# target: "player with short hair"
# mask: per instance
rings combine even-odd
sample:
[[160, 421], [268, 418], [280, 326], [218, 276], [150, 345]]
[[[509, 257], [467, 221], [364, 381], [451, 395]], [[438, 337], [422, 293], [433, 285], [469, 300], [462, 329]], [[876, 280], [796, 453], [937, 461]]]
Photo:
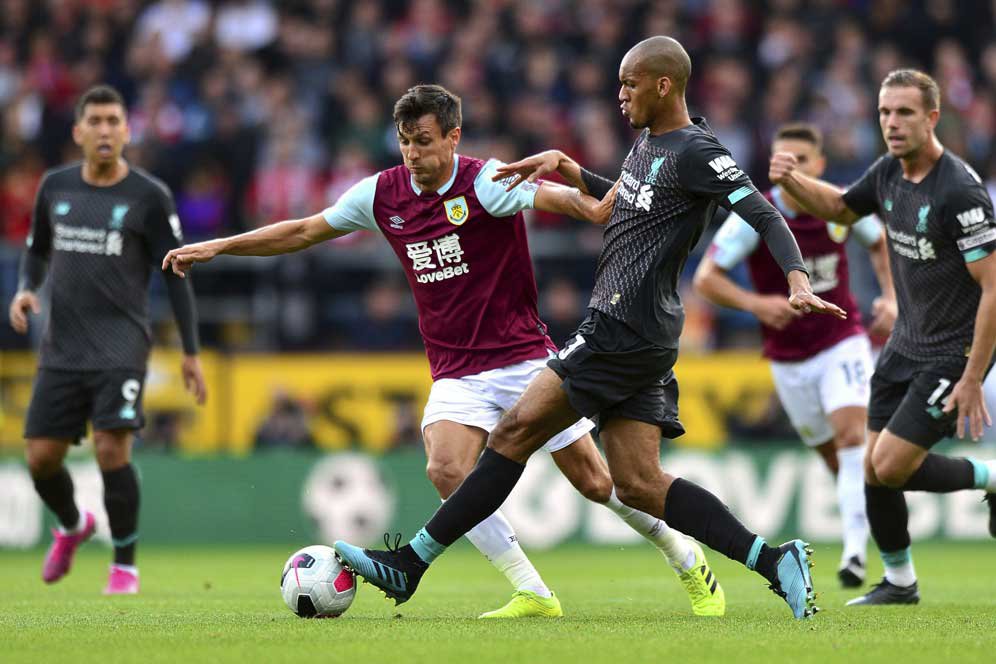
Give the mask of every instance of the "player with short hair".
[[[360, 229], [382, 233], [402, 263], [418, 308], [420, 328], [434, 381], [421, 425], [428, 459], [427, 474], [444, 501], [453, 493], [473, 466], [503, 411], [508, 410], [555, 350], [538, 315], [536, 288], [521, 210], [535, 208], [605, 223], [612, 198], [603, 203], [572, 188], [546, 182], [509, 191], [492, 179], [502, 164], [495, 160], [482, 161], [455, 153], [461, 136], [460, 98], [439, 85], [419, 85], [409, 90], [395, 105], [394, 118], [404, 163], [359, 181], [329, 209], [306, 219], [280, 222], [246, 234], [181, 247], [164, 256], [163, 266], [181, 275], [196, 262], [206, 262], [218, 254], [271, 255], [295, 251]], [[614, 493], [608, 469], [588, 432], [594, 427], [589, 419], [576, 417], [548, 435], [543, 444], [566, 477], [588, 499], [604, 504], [664, 553], [688, 593], [696, 615], [723, 615], [725, 597], [699, 546], [667, 526], [663, 521], [623, 504]], [[512, 527], [496, 506], [465, 535], [516, 588], [511, 602], [482, 618], [553, 617], [563, 615], [560, 604], [519, 546]]]
[[[621, 109], [633, 128], [643, 129], [624, 163], [602, 249], [588, 315], [575, 336], [541, 372], [492, 431], [485, 452], [458, 489], [404, 548], [386, 551], [362, 549], [341, 541], [333, 546], [348, 566], [401, 603], [410, 599], [429, 564], [464, 533], [499, 506], [515, 486], [529, 457], [552, 434], [582, 416], [599, 416], [600, 435], [614, 485], [623, 503], [655, 516], [762, 575], [799, 619], [815, 614], [815, 595], [809, 568], [811, 548], [798, 539], [773, 548], [741, 524], [716, 496], [691, 482], [666, 474], [660, 466], [660, 437], [677, 438], [684, 430], [677, 416], [678, 390], [673, 371], [683, 319], [677, 283], [686, 258], [719, 204], [736, 211], [760, 233], [788, 278], [793, 307], [845, 317], [844, 311], [812, 294], [800, 251], [783, 219], [755, 188], [701, 118], [689, 118], [684, 94], [692, 66], [688, 54], [675, 39], [655, 36], [634, 46], [623, 59], [619, 71]], [[519, 175], [508, 188], [556, 170], [570, 182], [599, 197], [609, 192], [614, 182], [589, 173], [555, 150], [497, 169], [495, 178]]]
[[[28, 312], [40, 313], [38, 291], [47, 277], [51, 292], [50, 314], [42, 338], [37, 372], [25, 424], [27, 463], [38, 494], [60, 523], [44, 562], [43, 580], [51, 584], [68, 573], [77, 547], [95, 532], [95, 515], [77, 508], [72, 480], [63, 463], [69, 447], [85, 434], [88, 419], [92, 424], [95, 455], [101, 472], [114, 552], [105, 594], [132, 594], [139, 591], [139, 577], [135, 562], [140, 489], [136, 473], [130, 461], [133, 432], [143, 427], [142, 395], [151, 343], [147, 294], [151, 266], [162, 253], [182, 244], [182, 233], [171, 193], [165, 184], [121, 158], [130, 137], [124, 100], [114, 88], [101, 84], [86, 91], [77, 102], [73, 138], [83, 151], [83, 161], [46, 172], [38, 189], [27, 247], [20, 266], [19, 285], [9, 309], [10, 325], [22, 334], [28, 330]], [[168, 274], [165, 283], [183, 342], [182, 377], [200, 405], [207, 397], [198, 355], [197, 317], [191, 285]]]
[[888, 149], [846, 192], [803, 173], [791, 153], [774, 153], [770, 168], [770, 178], [814, 216], [849, 226], [863, 215], [876, 213], [885, 223], [899, 312], [894, 330], [877, 363], [871, 383], [868, 446], [865, 458], [866, 508], [871, 530], [885, 563], [885, 578], [869, 593], [853, 600], [848, 605], [913, 604], [920, 600], [911, 554], [905, 491], [948, 492], [983, 488], [990, 508], [990, 529], [995, 537], [996, 462], [944, 456], [929, 451], [940, 439], [967, 431], [976, 441], [990, 421], [981, 386], [991, 367], [996, 339], [996, 232], [992, 203], [980, 178], [969, 165], [941, 145], [934, 132], [940, 116], [939, 89], [934, 79], [917, 70], [902, 69], [891, 72], [882, 82], [878, 100], [880, 127]]
[[[863, 328], [856, 301], [850, 291], [846, 243], [849, 231], [868, 249], [883, 294], [873, 305], [875, 317], [870, 329], [876, 334], [888, 335], [895, 319], [896, 307], [884, 237], [878, 221], [868, 216], [849, 229], [806, 214], [792, 197], [776, 186], [763, 194], [785, 218], [798, 243], [809, 272], [814, 293], [854, 314], [845, 320], [805, 318], [787, 302], [781, 270], [766, 249], [760, 246], [757, 232], [733, 212], [722, 225], [695, 273], [694, 288], [712, 303], [752, 312], [760, 320], [764, 354], [770, 361], [776, 390], [791, 422], [805, 444], [817, 451], [837, 480], [838, 503], [843, 529], [843, 547], [838, 576], [843, 587], [858, 587], [864, 582], [868, 528], [864, 505], [863, 456], [866, 431], [869, 382], [873, 365], [870, 342]], [[776, 130], [772, 151], [793, 153], [800, 170], [812, 177], [821, 177], [826, 165], [819, 128], [805, 123], [791, 123]], [[746, 258], [755, 292], [739, 287], [726, 273]]]

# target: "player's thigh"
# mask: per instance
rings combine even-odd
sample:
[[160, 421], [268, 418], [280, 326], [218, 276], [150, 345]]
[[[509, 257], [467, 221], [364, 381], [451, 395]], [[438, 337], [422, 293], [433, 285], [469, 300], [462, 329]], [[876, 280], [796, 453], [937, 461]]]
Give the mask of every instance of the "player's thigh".
[[858, 446], [864, 443], [864, 434], [867, 424], [867, 410], [870, 397], [870, 382], [873, 371], [870, 343], [865, 335], [856, 335], [843, 340], [821, 355], [822, 367], [819, 383], [820, 401], [833, 431], [834, 442], [838, 448]]
[[663, 470], [660, 463], [661, 429], [657, 424], [620, 417], [616, 417], [605, 423], [600, 429], [600, 437], [613, 483], [621, 501], [645, 512], [661, 517], [667, 492], [674, 478]]
[[90, 372], [82, 372], [46, 369], [42, 368], [36, 374], [25, 420], [24, 437], [28, 439], [68, 440], [76, 444], [86, 432], [86, 424], [92, 408], [92, 395], [89, 389]]
[[813, 360], [803, 362], [771, 362], [771, 371], [776, 392], [783, 407], [793, 427], [806, 445], [813, 448], [832, 441], [833, 433], [825, 412], [822, 408], [819, 391], [819, 371]]
[[880, 432], [886, 429], [905, 398], [916, 374], [916, 366], [906, 358], [886, 347], [880, 354], [871, 377], [867, 416], [867, 428], [869, 432]]
[[459, 485], [471, 470], [484, 447], [488, 433], [484, 429], [448, 420], [439, 420], [425, 427], [423, 434], [427, 457], [427, 475], [443, 498], [448, 497]]
[[562, 379], [550, 369], [543, 369], [529, 385], [517, 401], [501, 418], [489, 438], [488, 445], [506, 457], [524, 463], [529, 456], [557, 434], [578, 421], [581, 417], [573, 408], [561, 386]]
[[145, 372], [141, 370], [123, 369], [112, 369], [106, 371], [93, 373], [89, 385], [93, 401], [91, 420], [95, 431], [136, 431], [144, 426], [143, 400], [144, 392]]

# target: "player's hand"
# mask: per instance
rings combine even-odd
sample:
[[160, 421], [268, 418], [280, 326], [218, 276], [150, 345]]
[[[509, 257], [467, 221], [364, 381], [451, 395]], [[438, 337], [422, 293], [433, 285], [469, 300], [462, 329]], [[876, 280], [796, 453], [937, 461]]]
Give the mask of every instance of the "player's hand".
[[556, 171], [560, 165], [563, 154], [560, 150], [549, 150], [515, 162], [499, 166], [496, 170], [496, 175], [491, 179], [495, 183], [510, 178], [509, 183], [506, 187], [506, 191], [510, 191], [523, 182], [534, 183], [543, 176]]
[[811, 313], [828, 314], [843, 320], [847, 318], [846, 312], [835, 304], [826, 301], [820, 298], [811, 292], [804, 291], [800, 291], [790, 295], [789, 302], [793, 308], [807, 314]]
[[202, 405], [207, 401], [207, 390], [200, 363], [197, 355], [185, 355], [181, 367], [181, 371], [185, 387], [187, 391], [194, 395], [197, 404]]
[[873, 319], [868, 329], [870, 334], [878, 336], [887, 336], [891, 333], [898, 315], [898, 307], [897, 302], [893, 299], [880, 296], [874, 299], [872, 306], [872, 313]]
[[28, 291], [19, 291], [15, 295], [10, 305], [9, 312], [9, 318], [12, 328], [17, 332], [24, 335], [28, 329], [28, 321], [27, 312], [30, 311], [35, 314], [39, 314], [41, 310], [39, 301], [35, 293]]
[[965, 419], [969, 420], [969, 431], [973, 440], [977, 441], [981, 438], [983, 431], [983, 425], [992, 427], [992, 421], [986, 406], [981, 381], [963, 376], [953, 388], [943, 408], [944, 413], [957, 412], [957, 418], [956, 432], [958, 438], [965, 438]]
[[594, 207], [590, 221], [599, 225], [604, 225], [608, 224], [614, 207], [614, 203], [617, 191], [621, 182], [620, 178], [606, 194]]
[[194, 263], [207, 262], [219, 254], [220, 248], [215, 241], [207, 241], [183, 246], [169, 251], [164, 258], [162, 264], [162, 270], [171, 269], [173, 273], [184, 279], [186, 274], [192, 267]]
[[785, 152], [777, 152], [772, 155], [769, 166], [769, 180], [774, 184], [781, 184], [788, 178], [798, 165], [797, 159], [793, 154]]
[[763, 324], [777, 330], [782, 330], [795, 320], [803, 316], [803, 312], [793, 307], [787, 298], [776, 295], [758, 295], [753, 301], [749, 309]]

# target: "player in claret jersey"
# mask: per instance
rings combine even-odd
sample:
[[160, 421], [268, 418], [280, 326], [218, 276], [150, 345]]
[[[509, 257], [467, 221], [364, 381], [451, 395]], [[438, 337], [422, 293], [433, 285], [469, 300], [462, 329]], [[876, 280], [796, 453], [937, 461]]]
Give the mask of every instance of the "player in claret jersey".
[[[803, 317], [788, 304], [782, 272], [767, 250], [759, 244], [758, 234], [734, 212], [727, 218], [695, 273], [695, 288], [713, 303], [753, 312], [761, 322], [764, 355], [770, 359], [776, 390], [789, 418], [805, 444], [817, 451], [837, 478], [838, 502], [843, 528], [843, 551], [838, 576], [844, 587], [859, 587], [864, 581], [868, 531], [864, 498], [863, 459], [872, 358], [870, 344], [850, 288], [845, 244], [849, 229], [806, 214], [790, 196], [776, 186], [764, 195], [782, 213], [795, 237], [810, 272], [813, 292], [853, 313], [845, 320]], [[885, 243], [879, 222], [867, 216], [850, 229], [861, 244], [868, 248], [884, 296], [875, 301], [872, 332], [888, 336], [895, 318], [896, 307]], [[805, 174], [820, 178], [825, 167], [820, 131], [810, 124], [788, 124], [777, 130], [772, 151], [792, 153]], [[746, 258], [756, 293], [742, 289], [725, 273]]]
[[[532, 207], [605, 224], [612, 198], [602, 202], [575, 189], [547, 182], [509, 190], [492, 180], [501, 164], [457, 155], [461, 118], [459, 98], [438, 85], [421, 85], [411, 89], [396, 104], [394, 114], [404, 164], [368, 177], [349, 189], [334, 206], [308, 219], [281, 222], [243, 235], [185, 246], [166, 255], [162, 265], [182, 275], [194, 262], [204, 262], [219, 254], [271, 255], [295, 251], [363, 228], [381, 233], [400, 259], [416, 301], [422, 335], [434, 381], [422, 423], [429, 477], [444, 500], [463, 480], [484, 448], [487, 435], [556, 351], [537, 312], [537, 296], [522, 211]], [[685, 588], [696, 615], [723, 615], [725, 597], [699, 546], [658, 519], [622, 504], [614, 492], [607, 466], [588, 432], [594, 427], [590, 419], [576, 418], [543, 441], [560, 469], [585, 497], [607, 506], [663, 552]], [[466, 533], [470, 541], [510, 580], [516, 591], [508, 604], [481, 617], [562, 616], [561, 606], [518, 545], [513, 530], [500, 511], [494, 510]]]
[[495, 177], [519, 176], [506, 187], [510, 190], [554, 169], [578, 188], [601, 197], [617, 189], [599, 260], [588, 315], [571, 341], [542, 370], [490, 434], [486, 450], [463, 483], [407, 545], [392, 551], [362, 549], [340, 541], [333, 546], [349, 566], [400, 602], [410, 599], [427, 567], [453, 542], [501, 505], [520, 477], [526, 461], [552, 434], [582, 416], [599, 416], [600, 436], [615, 485], [623, 502], [660, 518], [764, 577], [800, 620], [816, 613], [814, 588], [809, 570], [811, 548], [798, 539], [774, 547], [742, 525], [717, 497], [696, 484], [663, 472], [660, 461], [661, 437], [675, 438], [685, 431], [678, 418], [678, 390], [673, 370], [684, 316], [677, 283], [689, 253], [719, 204], [737, 212], [760, 233], [784, 273], [794, 308], [846, 317], [845, 311], [813, 294], [800, 252], [783, 218], [756, 190], [702, 118], [690, 118], [684, 97], [692, 66], [684, 47], [669, 37], [653, 37], [637, 44], [624, 57], [619, 69], [621, 111], [632, 127], [641, 130], [616, 182], [588, 172], [560, 152], [549, 151], [498, 169]]
[[870, 526], [885, 566], [885, 578], [871, 592], [852, 601], [848, 605], [913, 604], [920, 600], [911, 554], [905, 491], [949, 492], [975, 488], [985, 490], [990, 512], [990, 532], [996, 537], [996, 462], [942, 456], [929, 450], [944, 437], [965, 434], [965, 419], [975, 440], [991, 421], [984, 402], [982, 383], [992, 365], [996, 334], [996, 231], [991, 199], [976, 172], [939, 143], [934, 131], [940, 116], [939, 87], [927, 74], [913, 70], [895, 70], [883, 80], [878, 99], [880, 125], [888, 150], [845, 192], [801, 172], [793, 154], [776, 152], [771, 161], [770, 178], [816, 217], [853, 225], [863, 215], [875, 213], [885, 222], [899, 313], [895, 328], [878, 361], [871, 383], [868, 448], [865, 458], [866, 508]]

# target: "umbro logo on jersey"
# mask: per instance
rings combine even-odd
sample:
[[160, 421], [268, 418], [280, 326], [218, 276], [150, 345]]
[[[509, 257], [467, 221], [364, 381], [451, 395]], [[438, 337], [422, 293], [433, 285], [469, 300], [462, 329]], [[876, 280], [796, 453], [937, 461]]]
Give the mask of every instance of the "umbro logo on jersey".
[[403, 229], [403, 225], [405, 222], [405, 220], [399, 216], [395, 215], [389, 218], [390, 224], [391, 227], [399, 230]]

